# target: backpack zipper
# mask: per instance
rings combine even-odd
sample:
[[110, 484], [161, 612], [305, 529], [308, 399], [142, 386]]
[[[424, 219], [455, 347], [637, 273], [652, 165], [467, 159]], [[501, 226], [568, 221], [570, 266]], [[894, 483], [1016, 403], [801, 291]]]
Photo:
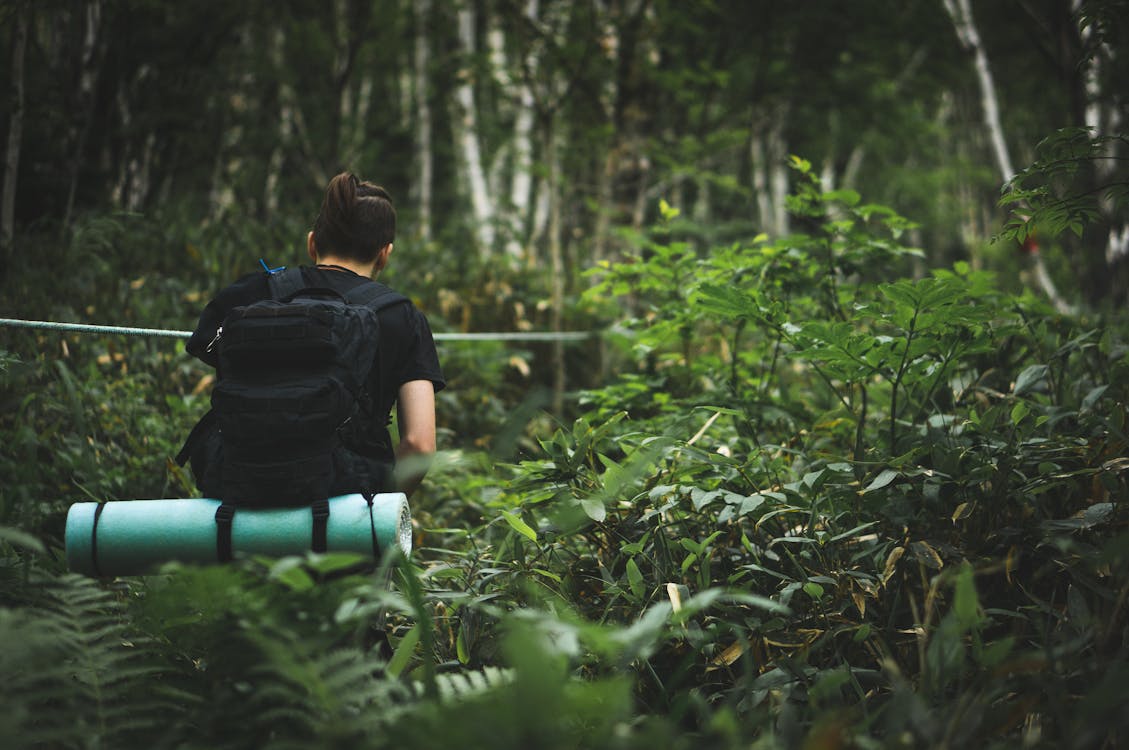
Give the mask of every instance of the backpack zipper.
[[219, 341], [221, 337], [223, 328], [221, 324], [217, 329], [215, 336], [207, 346], [204, 352], [210, 353]]

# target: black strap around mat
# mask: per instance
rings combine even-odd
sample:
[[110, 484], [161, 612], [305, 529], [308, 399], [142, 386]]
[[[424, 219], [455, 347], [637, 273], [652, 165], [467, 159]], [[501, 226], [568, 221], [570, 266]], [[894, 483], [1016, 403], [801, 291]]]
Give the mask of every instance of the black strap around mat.
[[329, 503], [328, 498], [313, 502], [311, 506], [313, 517], [313, 525], [311, 545], [312, 551], [316, 553], [323, 553], [327, 551], [327, 524], [330, 513]]
[[233, 559], [232, 536], [232, 529], [235, 506], [225, 503], [221, 503], [216, 512], [215, 516], [217, 540], [217, 561], [222, 562], [228, 562]]
[[91, 549], [91, 559], [92, 567], [97, 577], [102, 577], [103, 575], [100, 569], [98, 561], [97, 544], [97, 535], [99, 520], [105, 506], [105, 502], [99, 502], [95, 507], [92, 526]]
[[375, 493], [361, 493], [367, 504], [369, 512], [373, 555], [374, 559], [380, 560], [380, 553], [379, 544], [375, 528], [374, 511], [374, 503]]

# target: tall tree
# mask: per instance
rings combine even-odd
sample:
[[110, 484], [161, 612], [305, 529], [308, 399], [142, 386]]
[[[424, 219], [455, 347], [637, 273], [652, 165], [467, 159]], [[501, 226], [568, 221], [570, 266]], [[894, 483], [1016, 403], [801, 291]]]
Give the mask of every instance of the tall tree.
[[14, 235], [14, 210], [21, 151], [25, 105], [24, 77], [26, 53], [31, 11], [27, 4], [21, 3], [17, 10], [12, 40], [12, 63], [10, 89], [11, 112], [8, 124], [8, 134], [5, 152], [3, 186], [0, 196], [0, 279], [6, 277], [12, 254]]
[[[1001, 184], [1006, 183], [1014, 177], [1015, 173], [1000, 117], [999, 100], [990, 63], [972, 12], [970, 0], [944, 0], [945, 8], [952, 19], [957, 36], [973, 57], [980, 91], [984, 125], [987, 129]], [[1028, 254], [1036, 282], [1058, 310], [1064, 312], [1070, 311], [1070, 306], [1059, 293], [1048, 271], [1041, 255], [1035, 249]]]
[[433, 118], [430, 97], [431, 40], [432, 18], [432, 0], [418, 0], [412, 4], [414, 25], [413, 86], [416, 124], [415, 143], [416, 178], [414, 182], [417, 211], [417, 229], [421, 242], [430, 242], [432, 234], [432, 211], [434, 184]]
[[476, 87], [481, 84], [482, 66], [478, 58], [477, 26], [479, 22], [473, 0], [465, 0], [457, 11], [457, 28], [461, 54], [464, 62], [454, 100], [457, 110], [455, 121], [455, 134], [462, 167], [462, 174], [472, 211], [474, 236], [480, 252], [490, 253], [493, 249], [495, 238], [496, 205], [489, 187], [480, 136]]

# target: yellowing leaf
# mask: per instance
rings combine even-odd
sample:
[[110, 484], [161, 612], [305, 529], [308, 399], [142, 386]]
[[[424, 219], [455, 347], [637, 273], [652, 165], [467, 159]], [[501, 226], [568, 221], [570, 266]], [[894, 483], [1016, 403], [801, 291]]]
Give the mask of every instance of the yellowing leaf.
[[951, 519], [954, 523], [970, 516], [975, 507], [975, 502], [965, 502], [957, 506], [952, 515]]
[[898, 562], [905, 553], [905, 547], [898, 546], [891, 550], [886, 560], [884, 572], [882, 576], [882, 582], [885, 584], [892, 576]]
[[678, 584], [669, 581], [666, 585], [666, 592], [671, 603], [673, 612], [678, 612], [681, 610], [682, 606], [680, 590]]

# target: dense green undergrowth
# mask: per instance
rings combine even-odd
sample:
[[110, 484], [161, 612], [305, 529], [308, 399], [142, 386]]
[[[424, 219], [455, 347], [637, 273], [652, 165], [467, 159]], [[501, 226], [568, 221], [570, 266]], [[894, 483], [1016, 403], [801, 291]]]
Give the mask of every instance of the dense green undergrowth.
[[[1031, 295], [1003, 291], [991, 274], [961, 265], [913, 277], [920, 253], [903, 245], [910, 222], [847, 191], [825, 195], [800, 160], [791, 208], [808, 232], [700, 250], [682, 237], [677, 210], [666, 206], [664, 224], [634, 239], [638, 257], [595, 269], [582, 314], [612, 321], [605, 337], [613, 380], [577, 394], [576, 420], [549, 430], [538, 400], [510, 382], [513, 352], [451, 355], [447, 373], [465, 385], [446, 396], [448, 448], [416, 502], [417, 548], [410, 563], [387, 559], [376, 573], [357, 574], [348, 555], [245, 561], [226, 567], [175, 567], [145, 578], [93, 581], [65, 574], [60, 559], [61, 517], [72, 500], [164, 496], [190, 491], [189, 479], [164, 464], [206, 399], [206, 374], [158, 343], [12, 337], [2, 362], [4, 455], [0, 584], [0, 732], [9, 747], [424, 747], [452, 745], [503, 747], [1115, 747], [1127, 740], [1129, 537], [1126, 533], [1128, 328], [1118, 316], [1062, 316]], [[170, 270], [143, 283], [177, 286], [187, 312], [196, 292]]]

